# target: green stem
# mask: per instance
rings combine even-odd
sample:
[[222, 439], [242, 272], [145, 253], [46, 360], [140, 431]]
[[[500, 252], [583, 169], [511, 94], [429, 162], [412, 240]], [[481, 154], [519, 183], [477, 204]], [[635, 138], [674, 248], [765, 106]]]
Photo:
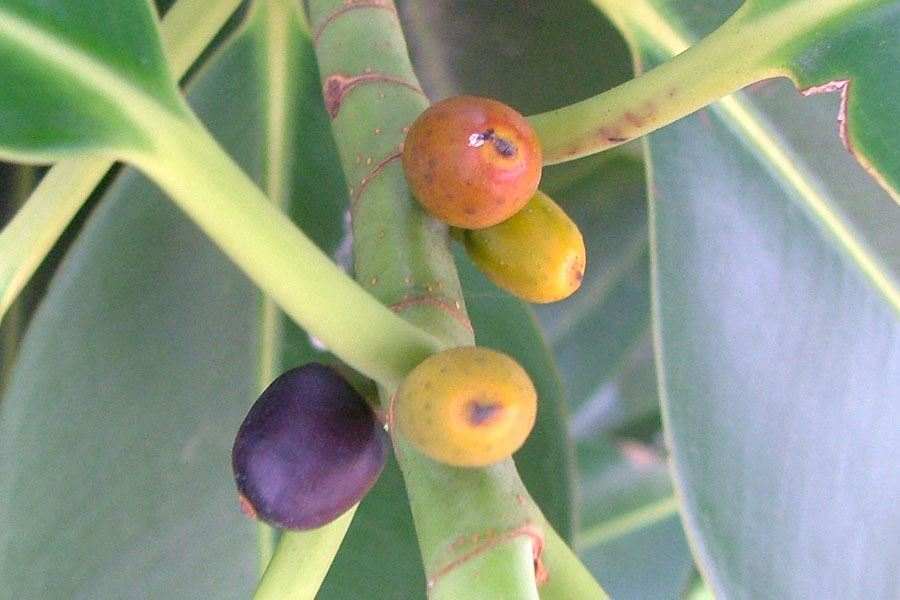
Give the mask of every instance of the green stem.
[[346, 533], [356, 509], [354, 507], [335, 520], [322, 528], [306, 531], [283, 531], [275, 553], [266, 570], [254, 595], [254, 600], [310, 600], [314, 599]]
[[649, 504], [593, 527], [579, 534], [575, 545], [580, 551], [592, 547], [603, 544], [659, 522], [678, 513], [679, 502], [676, 497], [670, 496]]
[[[60, 237], [67, 226], [113, 164], [106, 158], [86, 157], [61, 161], [51, 168], [13, 219], [0, 234], [0, 320]], [[240, 0], [180, 0], [167, 13], [160, 26], [162, 39], [173, 73], [180, 78], [240, 4]]]
[[494, 547], [477, 560], [467, 560], [444, 577], [438, 586], [429, 592], [429, 600], [457, 600], [463, 598], [478, 598], [482, 600], [506, 600], [512, 598], [519, 600], [539, 600], [538, 591], [534, 583], [534, 567], [533, 550], [530, 540], [526, 538], [515, 538]]
[[[262, 50], [259, 65], [262, 83], [260, 94], [265, 104], [266, 132], [264, 185], [266, 196], [283, 212], [289, 204], [292, 193], [291, 184], [292, 164], [288, 150], [288, 142], [297, 127], [291, 109], [295, 102], [294, 87], [290, 85], [292, 73], [300, 73], [311, 64], [303, 64], [295, 47], [299, 43], [307, 43], [308, 34], [298, 5], [288, 0], [271, 0], [254, 3], [241, 35], [251, 36]], [[260, 330], [258, 362], [258, 389], [262, 390], [274, 379], [280, 369], [283, 332], [283, 317], [276, 304], [266, 294], [260, 294]], [[258, 559], [261, 575], [265, 572], [274, 553], [279, 531], [261, 521], [257, 528]], [[303, 41], [299, 40], [298, 32], [303, 34]]]
[[185, 121], [174, 116], [157, 123], [156, 147], [152, 154], [131, 157], [174, 201], [286, 314], [327, 345], [329, 349], [357, 370], [386, 385], [397, 385], [408, 371], [437, 347], [434, 338], [397, 316], [374, 299], [344, 273], [275, 206], [262, 193], [197, 121]]
[[257, 563], [260, 577], [263, 577], [269, 566], [275, 550], [279, 537], [279, 530], [262, 521], [257, 521]]
[[176, 79], [180, 79], [193, 64], [222, 28], [234, 12], [241, 4], [243, 0], [178, 0], [164, 15], [161, 25], [161, 34], [169, 66]]
[[[868, 0], [811, 0], [792, 4], [768, 18], [754, 13], [759, 10], [748, 2], [715, 31], [691, 48], [639, 77], [598, 95], [572, 105], [529, 117], [543, 145], [545, 164], [559, 163], [602, 151], [652, 132], [754, 82], [785, 73], [770, 59], [775, 53], [798, 36], [856, 4], [865, 4]], [[652, 28], [654, 43], [667, 46], [666, 41], [676, 36], [647, 0], [594, 0], [626, 34], [631, 35], [630, 20], [639, 21], [643, 29]]]
[[79, 158], [62, 162], [47, 172], [24, 205], [0, 234], [0, 256], [3, 260], [0, 264], [0, 317], [2, 317], [25, 286], [75, 215], [111, 165], [108, 161], [89, 158]]

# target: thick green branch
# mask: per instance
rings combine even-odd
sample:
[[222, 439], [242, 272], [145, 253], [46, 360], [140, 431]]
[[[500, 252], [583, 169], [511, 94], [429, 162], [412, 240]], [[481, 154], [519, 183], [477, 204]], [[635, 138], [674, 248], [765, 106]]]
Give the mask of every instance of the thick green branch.
[[355, 513], [356, 506], [332, 522], [318, 529], [307, 531], [286, 531], [282, 534], [274, 555], [268, 566], [254, 595], [254, 600], [312, 600], [316, 595], [335, 556]]
[[[872, 3], [868, 0], [809, 0], [805, 2], [792, 2], [768, 14], [757, 14], [751, 2], [746, 4], [713, 33], [691, 48], [643, 75], [596, 96], [569, 106], [529, 117], [543, 144], [545, 164], [553, 164], [574, 159], [607, 149], [652, 132], [757, 81], [788, 73], [773, 58], [778, 51], [807, 31], [855, 6]], [[658, 46], [667, 57], [670, 44], [666, 41], [676, 36], [646, 0], [594, 0], [625, 32], [653, 29], [653, 37], [648, 47]], [[629, 27], [630, 20], [640, 21], [640, 27]]]
[[[67, 226], [113, 163], [105, 158], [85, 157], [61, 161], [46, 174], [23, 207], [0, 234], [0, 320], [62, 234]], [[184, 74], [240, 4], [240, 0], [180, 0], [168, 11], [161, 24], [161, 35], [173, 74], [178, 78]]]
[[[349, 3], [338, 0], [312, 0], [309, 4], [325, 98], [352, 198], [355, 267], [357, 278], [376, 296], [406, 318], [437, 336], [445, 347], [473, 344], [475, 338], [467, 317], [445, 225], [430, 218], [411, 197], [399, 159], [400, 150], [407, 128], [428, 104], [411, 67], [393, 3], [388, 0], [365, 0]], [[536, 597], [535, 554], [543, 545], [544, 519], [526, 491], [511, 460], [485, 469], [454, 468], [429, 460], [393, 430], [393, 443], [406, 485], [432, 598], [477, 599]], [[382, 386], [382, 402], [387, 405], [395, 387]]]
[[386, 385], [396, 385], [409, 370], [437, 347], [434, 338], [394, 314], [374, 299], [342, 271], [277, 208], [264, 195], [196, 121], [183, 121], [175, 117], [158, 124], [155, 152], [131, 157], [251, 279], [278, 304], [286, 314], [327, 345], [329, 349], [359, 371]]

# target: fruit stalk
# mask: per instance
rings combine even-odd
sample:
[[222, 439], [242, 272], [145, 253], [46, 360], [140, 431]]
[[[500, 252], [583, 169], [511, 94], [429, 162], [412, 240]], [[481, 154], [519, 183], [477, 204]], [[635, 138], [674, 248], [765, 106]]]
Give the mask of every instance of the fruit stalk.
[[[592, 0], [625, 35], [633, 50], [637, 49], [638, 38], [645, 36], [653, 40], [649, 51], [671, 59], [639, 76], [607, 91], [573, 104], [528, 117], [544, 147], [544, 164], [556, 164], [603, 151], [653, 132], [757, 81], [778, 76], [791, 77], [791, 73], [776, 56], [795, 40], [855, 3], [844, 0], [821, 0], [795, 4], [790, 27], [778, 26], [757, 14], [760, 10], [754, 3], [746, 2], [717, 29], [693, 46], [661, 16], [652, 3], [645, 0]], [[638, 74], [643, 70], [639, 61], [635, 65]]]

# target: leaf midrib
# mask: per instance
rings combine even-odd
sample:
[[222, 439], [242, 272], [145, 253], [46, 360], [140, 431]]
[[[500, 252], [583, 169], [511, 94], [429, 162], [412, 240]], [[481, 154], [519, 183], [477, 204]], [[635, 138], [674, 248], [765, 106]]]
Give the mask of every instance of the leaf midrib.
[[[292, 30], [298, 16], [294, 7], [284, 0], [272, 0], [256, 4], [248, 21], [259, 28], [254, 32], [263, 51], [259, 59], [263, 76], [262, 87], [266, 90], [265, 103], [264, 189], [269, 200], [283, 211], [289, 207], [291, 170], [285, 167], [294, 122], [289, 116], [293, 98], [288, 82], [292, 72], [301, 73], [299, 65], [292, 64], [294, 55], [291, 51]], [[257, 376], [257, 389], [262, 390], [276, 377], [281, 366], [281, 355], [284, 330], [282, 313], [273, 300], [260, 292]], [[258, 567], [262, 576], [272, 558], [277, 537], [276, 530], [261, 522], [257, 529]], [[254, 19], [262, 20], [261, 24], [254, 23]]]
[[[28, 53], [73, 75], [89, 87], [107, 98], [129, 118], [137, 128], [152, 138], [160, 122], [170, 121], [174, 115], [182, 118], [187, 114], [178, 115], [175, 111], [132, 84], [124, 77], [108, 66], [54, 35], [0, 7], [0, 35], [5, 37]], [[176, 93], [174, 98], [181, 100]]]

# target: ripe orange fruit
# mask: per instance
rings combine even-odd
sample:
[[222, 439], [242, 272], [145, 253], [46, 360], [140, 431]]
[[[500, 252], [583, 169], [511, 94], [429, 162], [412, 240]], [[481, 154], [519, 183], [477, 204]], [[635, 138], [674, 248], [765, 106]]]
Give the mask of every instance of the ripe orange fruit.
[[536, 192], [541, 177], [542, 153], [536, 134], [523, 116], [505, 104], [491, 99], [471, 96], [458, 96], [436, 103], [423, 112], [410, 128], [404, 145], [402, 157], [407, 179], [413, 194], [433, 216], [453, 226], [469, 229], [484, 228], [504, 221], [520, 210]]

